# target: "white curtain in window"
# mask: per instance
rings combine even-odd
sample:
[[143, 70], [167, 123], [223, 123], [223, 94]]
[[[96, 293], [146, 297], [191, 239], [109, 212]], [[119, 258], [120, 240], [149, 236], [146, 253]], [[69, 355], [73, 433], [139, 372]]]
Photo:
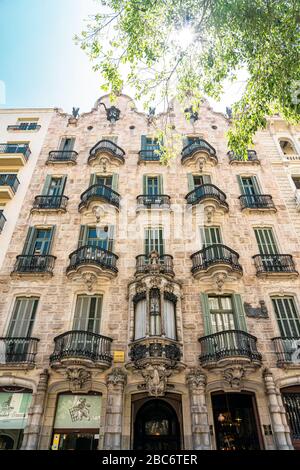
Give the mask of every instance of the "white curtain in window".
[[146, 303], [146, 299], [142, 299], [136, 304], [135, 309], [135, 340], [142, 338], [144, 338], [146, 334], [146, 308], [147, 310]]
[[176, 334], [175, 313], [175, 306], [174, 302], [165, 299], [164, 302], [164, 328], [166, 337], [172, 339], [176, 340]]

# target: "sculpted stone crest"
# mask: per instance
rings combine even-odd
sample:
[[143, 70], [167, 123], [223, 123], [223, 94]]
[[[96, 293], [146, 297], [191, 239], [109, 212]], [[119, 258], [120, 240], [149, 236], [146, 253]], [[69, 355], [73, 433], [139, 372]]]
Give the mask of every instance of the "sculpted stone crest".
[[89, 371], [84, 368], [74, 367], [68, 367], [65, 371], [66, 378], [69, 380], [71, 389], [75, 391], [80, 390], [85, 386], [89, 385], [91, 380], [91, 372]]
[[167, 378], [171, 375], [171, 371], [167, 370], [163, 365], [148, 365], [142, 372], [142, 376], [144, 377], [149, 396], [154, 396], [156, 397], [165, 395], [167, 384]]
[[223, 372], [223, 376], [225, 380], [231, 387], [232, 388], [236, 389], [240, 388], [242, 381], [245, 376], [245, 369], [241, 366], [234, 366], [236, 367], [231, 367], [224, 370]]

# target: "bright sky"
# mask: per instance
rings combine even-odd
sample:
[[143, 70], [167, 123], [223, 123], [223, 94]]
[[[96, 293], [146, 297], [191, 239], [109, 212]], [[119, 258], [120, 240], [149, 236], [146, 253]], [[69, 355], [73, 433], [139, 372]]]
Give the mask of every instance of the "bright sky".
[[[0, 107], [58, 107], [70, 113], [73, 106], [80, 107], [80, 113], [91, 110], [96, 100], [103, 94], [100, 88], [100, 78], [92, 69], [91, 63], [85, 52], [81, 50], [79, 46], [74, 43], [73, 37], [84, 29], [84, 23], [88, 16], [99, 11], [99, 2], [95, 0], [0, 0]], [[236, 85], [229, 87], [224, 98], [220, 104], [213, 103], [215, 109], [219, 111], [225, 111], [225, 106], [231, 104], [241, 91], [242, 81]], [[5, 87], [5, 97], [3, 92]]]

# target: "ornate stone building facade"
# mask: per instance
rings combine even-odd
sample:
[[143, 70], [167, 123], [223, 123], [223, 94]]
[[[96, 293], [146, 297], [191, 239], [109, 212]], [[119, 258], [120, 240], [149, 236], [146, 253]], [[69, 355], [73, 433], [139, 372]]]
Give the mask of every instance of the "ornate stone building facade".
[[57, 111], [51, 121], [0, 275], [1, 298], [0, 303], [0, 446], [27, 449], [144, 449], [148, 450], [203, 449], [292, 449], [299, 445], [300, 357], [299, 276], [300, 264], [299, 237], [280, 182], [281, 171], [272, 160], [281, 161], [280, 149], [269, 130], [258, 133], [247, 162], [228, 152], [225, 134], [231, 122], [204, 103], [198, 115], [187, 121], [180, 107], [174, 103], [169, 115], [174, 130], [182, 136], [183, 142], [169, 166], [161, 164], [157, 141], [152, 137], [156, 127], [161, 126], [165, 116], [153, 117], [137, 112], [131, 99], [123, 94], [113, 106], [107, 97], [98, 100], [92, 112], [73, 117]]

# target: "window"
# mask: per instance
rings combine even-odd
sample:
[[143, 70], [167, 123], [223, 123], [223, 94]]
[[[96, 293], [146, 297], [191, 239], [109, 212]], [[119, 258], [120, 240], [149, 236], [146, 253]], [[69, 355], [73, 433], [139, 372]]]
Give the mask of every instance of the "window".
[[108, 187], [116, 191], [118, 190], [118, 178], [119, 174], [115, 173], [111, 175], [102, 175], [92, 174], [90, 178], [90, 181], [89, 186], [92, 186], [96, 184], [99, 185], [103, 185]]
[[234, 294], [230, 296], [209, 295], [203, 293], [200, 295], [204, 325], [205, 336], [207, 335], [226, 330], [234, 329], [238, 330], [247, 331], [244, 308], [240, 294]]
[[299, 315], [296, 308], [295, 302], [293, 297], [281, 297], [277, 298], [272, 298], [272, 301], [275, 313], [281, 336], [284, 337], [293, 337], [300, 338], [300, 320]]
[[221, 244], [222, 242], [221, 232], [220, 227], [200, 227], [200, 233], [202, 245], [202, 248], [216, 244]]
[[143, 135], [141, 137], [141, 146], [142, 150], [150, 150], [150, 151], [154, 150], [158, 150], [160, 148], [159, 139], [150, 137]]
[[114, 226], [95, 227], [85, 226], [81, 226], [79, 238], [79, 242], [78, 247], [85, 246], [85, 245], [92, 246], [108, 250], [113, 252], [113, 238]]
[[55, 227], [54, 226], [50, 228], [40, 228], [30, 227], [28, 232], [23, 251], [23, 255], [47, 255], [50, 253], [51, 245], [53, 237]]
[[161, 228], [149, 228], [145, 229], [145, 253], [148, 257], [152, 251], [156, 251], [160, 254], [158, 255], [163, 255], [164, 253], [163, 231], [163, 229]]
[[161, 175], [153, 176], [144, 175], [143, 178], [143, 191], [144, 195], [154, 196], [155, 195], [162, 195], [163, 193], [163, 182], [162, 177]]
[[111, 176], [104, 176], [96, 175], [96, 180], [95, 184], [102, 185], [112, 188], [112, 181], [113, 177]]
[[280, 139], [279, 142], [281, 149], [284, 155], [293, 155], [297, 154], [297, 153], [294, 146], [289, 140], [285, 139]]
[[94, 296], [78, 295], [76, 303], [75, 312], [73, 324], [73, 330], [79, 330], [86, 331], [94, 333], [99, 334], [100, 330], [102, 307], [102, 296]]
[[8, 337], [31, 337], [34, 321], [39, 299], [35, 297], [29, 298], [20, 298], [22, 297], [16, 299], [12, 315], [8, 329], [7, 334]]
[[292, 176], [292, 179], [294, 184], [296, 188], [296, 189], [300, 189], [300, 176]]
[[45, 184], [43, 190], [43, 195], [54, 196], [60, 196], [63, 194], [66, 181], [66, 177], [54, 177], [49, 175], [46, 177]]
[[145, 297], [141, 299], [135, 304], [135, 329], [134, 338], [135, 340], [143, 338], [146, 336], [146, 328], [147, 308], [146, 297]]
[[188, 190], [191, 191], [203, 185], [204, 184], [211, 184], [211, 179], [210, 175], [203, 175], [187, 174], [188, 180]]
[[37, 122], [28, 122], [22, 121], [21, 123], [20, 121], [18, 125], [20, 130], [33, 130], [37, 129], [38, 125]]
[[251, 196], [252, 195], [260, 194], [261, 192], [258, 184], [256, 176], [246, 177], [241, 176], [243, 177], [238, 176], [238, 178], [242, 194]]
[[117, 144], [118, 138], [118, 136], [109, 135], [107, 136], [102, 136], [102, 140], [106, 140], [115, 143], [113, 144]]
[[273, 230], [270, 228], [256, 228], [255, 230], [254, 228], [255, 235], [258, 245], [259, 251], [261, 255], [268, 254], [277, 254], [278, 250], [276, 242], [273, 234]]
[[61, 140], [60, 146], [59, 150], [62, 151], [72, 151], [74, 148], [75, 142], [75, 138], [63, 137]]

